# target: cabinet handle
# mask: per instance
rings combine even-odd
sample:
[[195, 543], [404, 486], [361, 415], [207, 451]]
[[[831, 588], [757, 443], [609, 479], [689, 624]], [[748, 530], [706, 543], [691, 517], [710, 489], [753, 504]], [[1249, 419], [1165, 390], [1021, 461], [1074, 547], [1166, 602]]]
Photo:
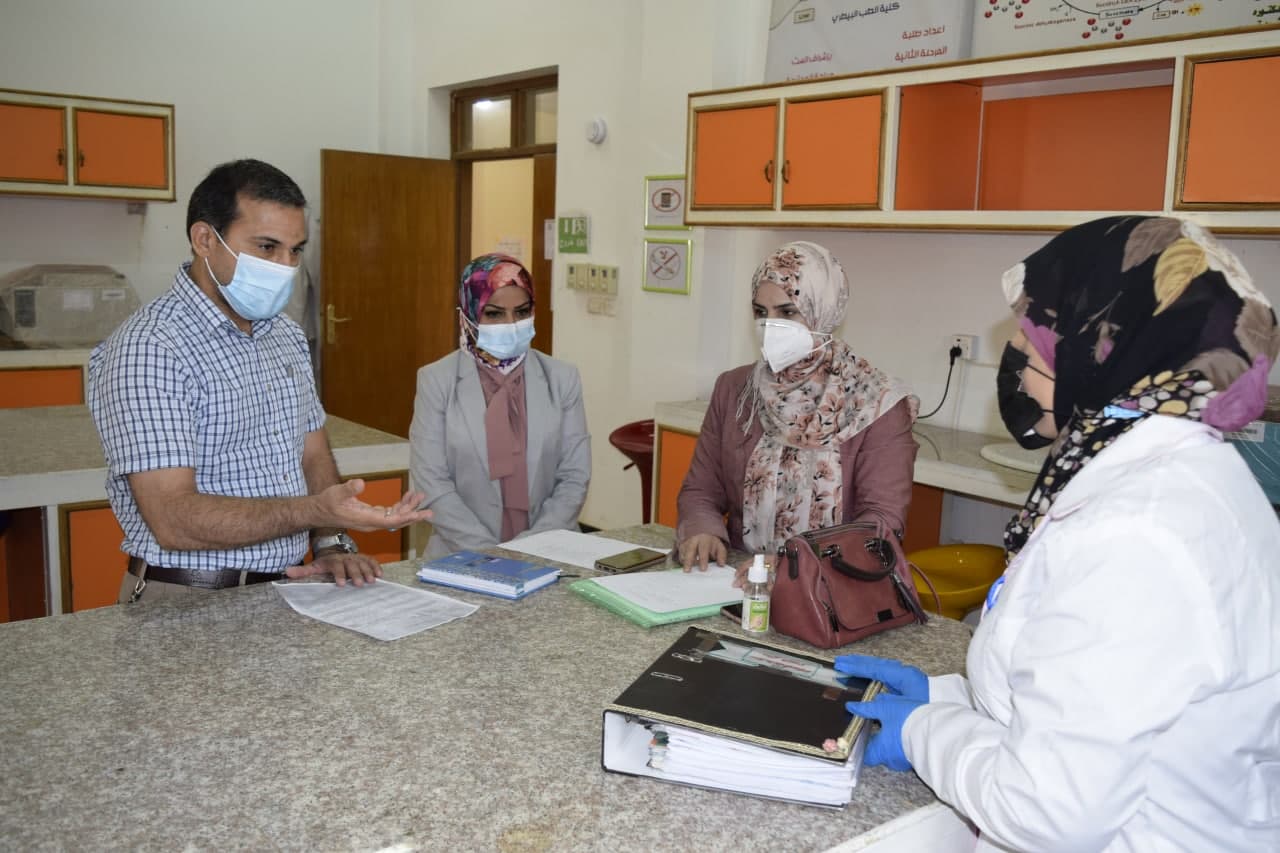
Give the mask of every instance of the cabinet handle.
[[784, 183], [789, 183], [789, 170], [790, 168], [789, 159], [784, 161], [784, 163], [781, 172], [782, 179]]
[[66, 159], [66, 153], [64, 148], [57, 149], [56, 158], [57, 165], [61, 166], [65, 165]]
[[78, 163], [79, 167], [83, 167], [85, 164], [85, 156], [83, 150], [78, 150]]
[[773, 183], [773, 168], [774, 162], [772, 158], [767, 161], [764, 167], [764, 177], [767, 183]]

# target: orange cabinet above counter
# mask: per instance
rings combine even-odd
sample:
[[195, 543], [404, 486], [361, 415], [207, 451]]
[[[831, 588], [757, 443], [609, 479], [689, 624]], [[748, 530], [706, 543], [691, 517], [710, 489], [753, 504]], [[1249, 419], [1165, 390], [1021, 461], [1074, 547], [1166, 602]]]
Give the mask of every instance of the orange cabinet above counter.
[[[1039, 55], [998, 58], [690, 94], [686, 169], [693, 195], [685, 220], [692, 225], [1039, 230], [1063, 229], [1100, 216], [1129, 213], [1185, 215], [1221, 233], [1280, 232], [1280, 178], [1266, 161], [1280, 142], [1280, 114], [1272, 102], [1280, 77], [1280, 25], [1244, 31]], [[770, 133], [767, 122], [751, 132], [753, 204], [726, 204], [717, 192], [698, 196], [707, 173], [720, 169], [724, 158], [700, 150], [705, 117], [749, 111], [777, 116], [771, 148], [760, 150]], [[770, 203], [760, 201], [761, 183]]]
[[174, 176], [174, 106], [165, 104], [0, 89], [0, 149], [0, 193], [118, 198], [133, 200], [173, 201], [176, 194]]

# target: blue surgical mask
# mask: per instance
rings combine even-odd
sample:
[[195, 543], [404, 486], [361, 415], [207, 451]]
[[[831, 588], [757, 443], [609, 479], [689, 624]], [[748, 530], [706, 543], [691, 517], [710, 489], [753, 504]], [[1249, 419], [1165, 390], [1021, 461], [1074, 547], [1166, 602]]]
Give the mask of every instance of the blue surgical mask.
[[532, 317], [512, 323], [490, 324], [473, 324], [476, 331], [476, 347], [501, 360], [506, 360], [525, 354], [528, 350], [534, 335], [534, 321]]
[[280, 313], [290, 298], [299, 267], [282, 265], [244, 253], [234, 253], [215, 229], [215, 234], [224, 248], [236, 258], [236, 265], [231, 281], [225, 285], [218, 281], [206, 259], [205, 263], [211, 277], [228, 303], [239, 316], [251, 321], [268, 319]]

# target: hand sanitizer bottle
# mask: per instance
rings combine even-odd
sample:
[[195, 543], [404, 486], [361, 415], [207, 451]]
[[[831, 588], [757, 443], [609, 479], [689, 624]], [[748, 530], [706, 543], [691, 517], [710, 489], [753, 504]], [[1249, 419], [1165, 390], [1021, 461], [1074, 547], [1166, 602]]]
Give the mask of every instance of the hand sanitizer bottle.
[[760, 633], [768, 632], [769, 626], [770, 593], [768, 585], [768, 569], [761, 554], [756, 554], [749, 570], [746, 583], [743, 588], [742, 629], [749, 632]]

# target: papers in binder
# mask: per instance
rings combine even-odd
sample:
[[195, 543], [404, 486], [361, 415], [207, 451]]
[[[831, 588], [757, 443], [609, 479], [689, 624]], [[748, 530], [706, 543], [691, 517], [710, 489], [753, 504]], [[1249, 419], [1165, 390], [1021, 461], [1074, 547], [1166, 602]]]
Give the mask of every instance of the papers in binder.
[[815, 805], [838, 807], [848, 804], [856, 787], [868, 726], [845, 710], [844, 702], [870, 699], [879, 691], [879, 683], [837, 673], [828, 659], [696, 626], [690, 628], [603, 712], [602, 766], [607, 770], [679, 783]]
[[742, 591], [731, 586], [735, 571], [724, 565], [713, 565], [705, 572], [696, 570], [687, 573], [680, 569], [634, 573], [580, 580], [569, 586], [574, 592], [644, 627], [713, 616], [721, 606], [742, 600]]

